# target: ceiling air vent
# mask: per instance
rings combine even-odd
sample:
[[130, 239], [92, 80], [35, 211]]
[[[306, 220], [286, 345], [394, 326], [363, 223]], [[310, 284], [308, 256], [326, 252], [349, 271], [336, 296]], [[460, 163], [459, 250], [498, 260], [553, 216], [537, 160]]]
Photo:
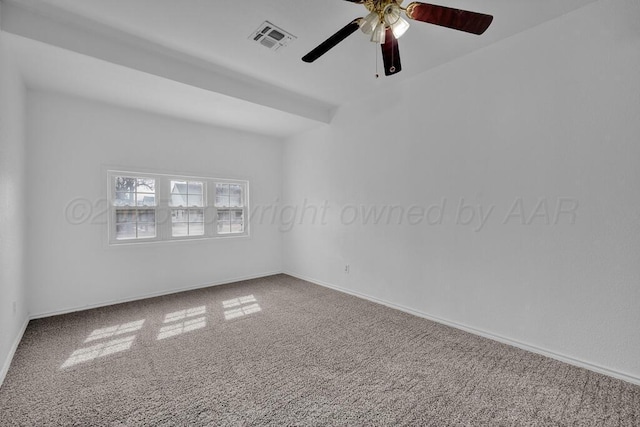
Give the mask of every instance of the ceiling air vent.
[[267, 21], [265, 21], [258, 29], [249, 36], [249, 38], [267, 48], [271, 50], [276, 51], [287, 46], [290, 42], [294, 41], [296, 37]]

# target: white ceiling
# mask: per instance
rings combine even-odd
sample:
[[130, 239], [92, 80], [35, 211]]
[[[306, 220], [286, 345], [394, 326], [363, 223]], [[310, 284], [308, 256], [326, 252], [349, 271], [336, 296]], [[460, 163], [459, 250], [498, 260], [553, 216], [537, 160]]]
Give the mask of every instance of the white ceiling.
[[[372, 44], [364, 34], [357, 32], [313, 64], [304, 63], [299, 58], [354, 18], [366, 14], [364, 6], [340, 0], [252, 0], [230, 1], [191, 0], [3, 0], [73, 24], [83, 20], [87, 28], [96, 28], [96, 32], [113, 37], [100, 29], [106, 28], [150, 42], [146, 47], [167, 49], [211, 67], [221, 74], [233, 75], [265, 89], [260, 97], [241, 92], [246, 85], [238, 85], [237, 97], [230, 84], [217, 87], [185, 80], [181, 82], [211, 92], [220, 92], [228, 98], [237, 98], [295, 115], [299, 110], [306, 121], [330, 122], [330, 113], [322, 113], [356, 98], [367, 96], [381, 85], [392, 85], [503, 39], [583, 6], [596, 0], [439, 0], [438, 4], [494, 15], [494, 22], [484, 35], [477, 36], [418, 22], [412, 22], [411, 29], [399, 40], [403, 71], [395, 76], [375, 78], [379, 46]], [[296, 36], [297, 40], [281, 51], [273, 52], [247, 38], [265, 19]], [[48, 42], [50, 34], [41, 33], [38, 38], [17, 29], [16, 33]], [[70, 46], [71, 50], [90, 55], [94, 53]], [[300, 123], [286, 133], [298, 131], [306, 126]], [[162, 77], [180, 81], [175, 76], [156, 73]], [[12, 25], [5, 25], [3, 16], [3, 30], [12, 31]], [[63, 41], [56, 44], [60, 47], [66, 48]], [[151, 89], [158, 81], [148, 83]], [[473, 70], [469, 70], [469, 78], [473, 78]]]

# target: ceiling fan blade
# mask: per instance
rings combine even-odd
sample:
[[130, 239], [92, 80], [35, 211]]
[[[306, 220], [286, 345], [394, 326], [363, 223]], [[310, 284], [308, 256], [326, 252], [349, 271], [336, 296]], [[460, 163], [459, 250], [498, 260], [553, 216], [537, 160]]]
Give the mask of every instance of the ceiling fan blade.
[[441, 6], [417, 2], [412, 2], [407, 6], [406, 11], [407, 16], [412, 19], [462, 31], [478, 35], [484, 33], [493, 20], [493, 16], [489, 15]]
[[359, 29], [361, 18], [356, 18], [337, 32], [331, 36], [314, 49], [307, 54], [302, 59], [303, 61], [309, 63], [313, 62], [326, 53], [350, 35]]
[[390, 29], [386, 29], [385, 42], [382, 46], [381, 44], [383, 61], [385, 70], [385, 76], [391, 76], [401, 71], [401, 66], [399, 48], [397, 40]]

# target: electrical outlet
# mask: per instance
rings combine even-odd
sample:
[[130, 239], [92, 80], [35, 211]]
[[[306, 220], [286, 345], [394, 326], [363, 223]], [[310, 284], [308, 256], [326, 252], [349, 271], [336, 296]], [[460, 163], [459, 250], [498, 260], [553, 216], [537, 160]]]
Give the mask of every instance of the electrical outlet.
[[344, 270], [345, 274], [349, 274], [350, 272], [350, 265], [348, 264], [346, 264]]

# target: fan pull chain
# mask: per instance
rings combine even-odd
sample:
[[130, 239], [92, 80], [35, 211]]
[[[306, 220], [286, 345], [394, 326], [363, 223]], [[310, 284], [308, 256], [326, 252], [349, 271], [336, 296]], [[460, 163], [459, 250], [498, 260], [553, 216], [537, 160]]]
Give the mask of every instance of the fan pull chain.
[[379, 51], [377, 43], [375, 46], [374, 52], [375, 50], [375, 63], [376, 61], [375, 68], [375, 76], [376, 80], [378, 77], [379, 79], [378, 62]]

